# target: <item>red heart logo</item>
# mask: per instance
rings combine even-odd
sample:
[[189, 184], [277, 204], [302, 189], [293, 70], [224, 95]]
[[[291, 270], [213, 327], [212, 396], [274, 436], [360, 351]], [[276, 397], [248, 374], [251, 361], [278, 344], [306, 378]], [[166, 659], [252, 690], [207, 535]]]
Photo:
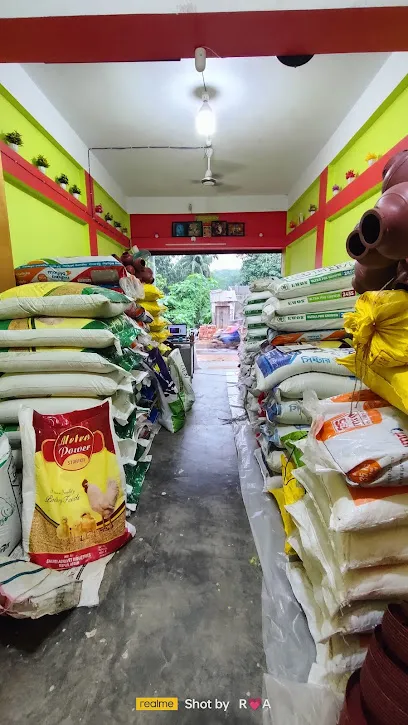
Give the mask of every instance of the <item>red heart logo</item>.
[[261, 698], [257, 698], [257, 699], [250, 698], [248, 701], [249, 706], [254, 710], [256, 710], [262, 705], [262, 701]]

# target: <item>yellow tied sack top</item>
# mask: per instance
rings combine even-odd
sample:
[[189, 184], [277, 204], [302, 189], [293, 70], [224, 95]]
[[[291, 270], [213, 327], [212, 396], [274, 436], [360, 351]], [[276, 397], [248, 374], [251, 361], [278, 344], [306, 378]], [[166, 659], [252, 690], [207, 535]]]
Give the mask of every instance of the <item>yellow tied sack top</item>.
[[379, 367], [396, 367], [408, 365], [408, 292], [401, 290], [369, 291], [360, 296], [356, 303], [355, 312], [348, 313], [344, 318], [345, 330], [353, 335], [353, 345], [364, 367], [367, 365]]
[[164, 294], [155, 285], [144, 283], [143, 287], [145, 294], [144, 300], [154, 302], [158, 299], [164, 298]]

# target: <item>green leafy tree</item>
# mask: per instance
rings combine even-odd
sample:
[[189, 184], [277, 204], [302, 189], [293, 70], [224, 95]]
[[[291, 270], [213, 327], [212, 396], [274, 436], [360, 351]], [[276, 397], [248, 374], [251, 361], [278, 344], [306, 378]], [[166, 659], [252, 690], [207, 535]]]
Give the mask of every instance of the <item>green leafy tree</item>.
[[189, 328], [197, 327], [202, 324], [211, 322], [210, 290], [218, 288], [215, 280], [196, 273], [188, 276], [181, 282], [171, 285], [170, 292], [167, 296], [164, 301], [168, 309], [166, 316], [172, 323], [185, 323]]
[[208, 278], [211, 276], [210, 267], [210, 263], [217, 255], [184, 255], [178, 259], [175, 265], [176, 268], [175, 273], [183, 278], [182, 279], [191, 274], [200, 274]]
[[281, 271], [282, 257], [281, 253], [262, 253], [260, 254], [247, 254], [243, 255], [243, 261], [241, 269], [241, 284], [245, 285], [256, 279], [271, 276], [281, 277]]
[[217, 283], [218, 289], [226, 290], [237, 285], [241, 284], [241, 269], [223, 269], [212, 272], [212, 276]]

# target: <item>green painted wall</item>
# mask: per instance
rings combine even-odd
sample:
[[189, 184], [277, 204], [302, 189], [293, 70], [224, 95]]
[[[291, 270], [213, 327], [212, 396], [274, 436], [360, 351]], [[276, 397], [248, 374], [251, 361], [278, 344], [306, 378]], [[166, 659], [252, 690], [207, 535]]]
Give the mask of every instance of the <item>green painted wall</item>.
[[122, 226], [125, 226], [128, 230], [128, 235], [130, 232], [130, 217], [110, 195], [98, 184], [94, 182], [94, 202], [96, 207], [100, 203], [103, 208], [103, 217], [108, 211], [112, 214], [115, 220], [121, 222]]
[[309, 270], [315, 268], [316, 238], [316, 230], [313, 231], [292, 243], [285, 249], [285, 276], [295, 274], [299, 272]]
[[289, 223], [293, 220], [297, 225], [299, 222], [299, 213], [303, 213], [305, 220], [309, 215], [308, 209], [310, 204], [315, 204], [318, 208], [319, 200], [319, 179], [317, 179], [292, 206], [289, 210], [287, 216], [287, 233], [289, 233]]
[[98, 249], [98, 254], [104, 256], [115, 254], [119, 256], [125, 251], [125, 248], [108, 237], [101, 233], [97, 233]]
[[323, 258], [323, 266], [327, 266], [341, 262], [346, 261], [350, 259], [346, 251], [345, 243], [348, 236], [360, 219], [364, 211], [374, 206], [380, 195], [380, 188], [374, 192], [359, 199], [357, 203], [348, 207], [331, 219], [326, 221], [324, 241]]
[[6, 180], [5, 186], [11, 236], [14, 265], [18, 266], [36, 258], [59, 256], [78, 256], [90, 254], [89, 243], [89, 229], [87, 224], [76, 218], [71, 217], [44, 202], [41, 198], [33, 196], [25, 190]]
[[54, 180], [59, 174], [64, 173], [68, 176], [70, 186], [75, 183], [81, 190], [81, 201], [86, 205], [86, 191], [84, 169], [66, 152], [57, 143], [33, 117], [0, 85], [0, 135], [2, 139], [6, 133], [17, 130], [22, 134], [23, 145], [20, 149], [21, 156], [31, 163], [33, 158], [41, 154], [45, 156], [50, 164], [47, 175]]

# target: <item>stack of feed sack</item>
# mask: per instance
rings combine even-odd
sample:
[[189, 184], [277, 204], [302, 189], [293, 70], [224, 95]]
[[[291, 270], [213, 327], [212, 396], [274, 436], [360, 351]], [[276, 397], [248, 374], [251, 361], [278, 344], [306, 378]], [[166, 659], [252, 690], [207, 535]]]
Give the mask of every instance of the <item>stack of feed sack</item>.
[[[344, 330], [344, 314], [354, 307], [357, 295], [352, 286], [354, 263], [347, 262], [329, 267], [304, 272], [275, 281], [271, 288], [272, 294], [265, 302], [262, 313], [262, 322], [270, 328], [269, 338], [272, 342], [274, 337], [304, 333], [303, 339], [295, 341], [314, 342], [321, 340], [340, 338], [339, 330]], [[308, 340], [309, 333], [313, 333], [312, 337]], [[290, 337], [288, 343], [294, 340]]]
[[146, 423], [140, 413], [157, 421], [158, 411], [154, 412], [155, 396], [149, 401], [148, 411], [138, 403], [144, 386], [152, 385], [154, 375], [145, 365], [152, 341], [146, 333], [124, 313], [129, 304], [128, 297], [108, 289], [74, 283], [47, 282], [29, 284], [6, 291], [0, 296], [0, 422], [10, 439], [17, 465], [21, 467], [20, 434], [18, 426], [19, 409], [25, 405], [45, 414], [66, 413], [96, 406], [101, 399], [111, 398], [113, 416], [117, 427], [119, 448], [126, 464], [135, 458], [140, 431]]
[[350, 674], [362, 664], [369, 644], [366, 636], [380, 622], [388, 602], [408, 598], [408, 417], [368, 389], [319, 401], [312, 393], [305, 397], [304, 408], [312, 418], [312, 427], [306, 439], [298, 444], [303, 450], [303, 466], [294, 470], [294, 477], [307, 493], [286, 508], [296, 526], [288, 539], [301, 560], [287, 563], [287, 571], [294, 593], [305, 612], [312, 635], [317, 645], [317, 656], [309, 677], [310, 682], [329, 685], [343, 690]]

